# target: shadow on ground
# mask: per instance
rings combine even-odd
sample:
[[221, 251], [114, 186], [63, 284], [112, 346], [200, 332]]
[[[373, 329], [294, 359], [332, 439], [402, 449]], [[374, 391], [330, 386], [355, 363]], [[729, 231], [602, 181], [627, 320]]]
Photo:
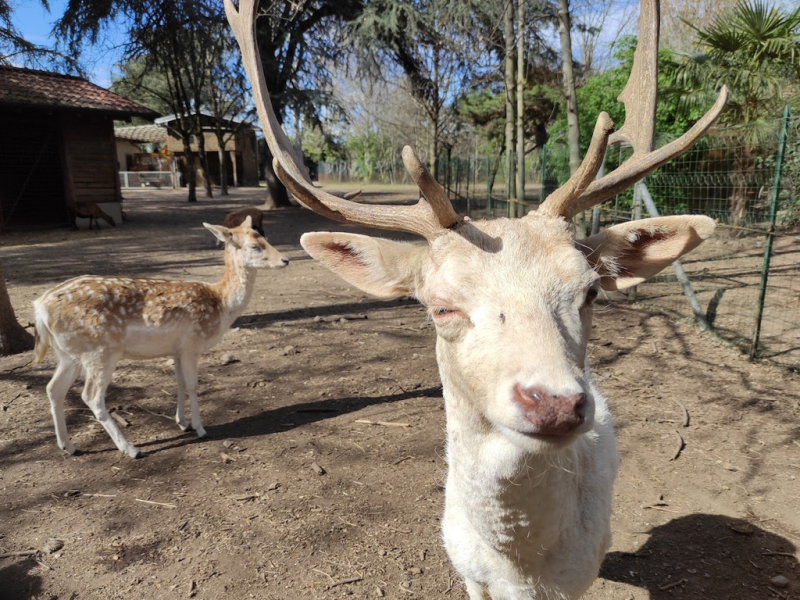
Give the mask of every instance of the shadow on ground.
[[742, 520], [720, 515], [706, 514], [695, 514], [675, 519], [649, 531], [651, 538], [635, 553], [614, 552], [607, 555], [599, 573], [602, 578], [632, 585], [648, 590], [650, 600], [662, 600], [679, 598], [688, 600], [713, 599], [741, 599], [777, 597], [775, 588], [771, 586], [770, 579], [781, 574], [796, 585], [800, 577], [800, 565], [797, 560], [795, 546], [787, 539]]

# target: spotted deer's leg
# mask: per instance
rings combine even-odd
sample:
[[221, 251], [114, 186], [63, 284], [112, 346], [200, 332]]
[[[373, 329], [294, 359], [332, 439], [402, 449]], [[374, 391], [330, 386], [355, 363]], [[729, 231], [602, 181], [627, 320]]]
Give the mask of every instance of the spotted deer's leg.
[[180, 356], [176, 355], [174, 358], [175, 371], [177, 383], [177, 408], [175, 420], [182, 431], [188, 431], [192, 428], [187, 424], [185, 410], [186, 388], [182, 362]]
[[137, 458], [142, 456], [140, 450], [126, 440], [116, 423], [111, 417], [107, 410], [105, 402], [105, 395], [107, 388], [111, 381], [115, 367], [121, 356], [121, 351], [104, 351], [98, 356], [84, 364], [87, 379], [86, 388], [91, 394], [87, 404], [119, 450], [130, 457]]
[[181, 361], [184, 382], [190, 403], [191, 417], [191, 426], [195, 431], [199, 437], [206, 437], [206, 432], [202, 424], [198, 403], [197, 394], [198, 366], [198, 361], [199, 357], [195, 355], [183, 354]]
[[485, 592], [483, 586], [478, 583], [474, 581], [469, 579], [465, 579], [464, 581], [468, 596], [470, 600], [490, 600], [488, 594], [487, 596]]
[[64, 354], [58, 354], [58, 364], [55, 372], [47, 387], [47, 394], [49, 399], [56, 432], [58, 447], [70, 454], [74, 454], [76, 450], [74, 445], [69, 438], [64, 413], [64, 399], [69, 389], [77, 377], [80, 369], [80, 364], [72, 358]]

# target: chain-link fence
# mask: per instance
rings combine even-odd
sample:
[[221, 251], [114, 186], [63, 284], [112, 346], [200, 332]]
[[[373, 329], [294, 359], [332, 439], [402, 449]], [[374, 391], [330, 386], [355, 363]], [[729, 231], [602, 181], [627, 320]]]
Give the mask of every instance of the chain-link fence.
[[[673, 315], [691, 317], [699, 312], [715, 332], [754, 357], [766, 358], [800, 371], [800, 116], [792, 117], [787, 111], [783, 118], [737, 127], [715, 128], [690, 151], [648, 176], [642, 186], [625, 191], [576, 219], [578, 229], [591, 229], [592, 223], [606, 225], [649, 216], [642, 196], [650, 195], [660, 215], [703, 214], [717, 219], [717, 234], [681, 261], [701, 310], [693, 311], [672, 267], [629, 293], [627, 298], [658, 308]], [[441, 158], [437, 165], [437, 178], [446, 189], [457, 211], [475, 218], [491, 218], [530, 210], [569, 177], [566, 147], [549, 145], [526, 158], [524, 204], [518, 211], [510, 200], [506, 156]], [[411, 182], [399, 160], [357, 168], [351, 163], [320, 164], [321, 179], [328, 181], [366, 181], [397, 184]], [[612, 170], [628, 157], [631, 149], [615, 147], [607, 150], [605, 172]]]

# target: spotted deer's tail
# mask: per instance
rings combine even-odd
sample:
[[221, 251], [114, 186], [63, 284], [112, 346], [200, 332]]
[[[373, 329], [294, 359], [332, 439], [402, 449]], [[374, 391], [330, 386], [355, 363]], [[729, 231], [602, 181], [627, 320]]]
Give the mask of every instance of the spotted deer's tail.
[[39, 300], [34, 301], [35, 319], [35, 339], [34, 358], [33, 365], [38, 364], [45, 356], [51, 344], [51, 333], [48, 326], [46, 309], [42, 305]]

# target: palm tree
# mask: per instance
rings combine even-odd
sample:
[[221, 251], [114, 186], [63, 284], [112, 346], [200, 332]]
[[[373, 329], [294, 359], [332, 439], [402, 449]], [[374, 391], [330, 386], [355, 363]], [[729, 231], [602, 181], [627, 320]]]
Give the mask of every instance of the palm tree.
[[712, 101], [721, 85], [727, 84], [731, 92], [727, 108], [720, 120], [732, 137], [728, 146], [733, 147], [735, 172], [730, 200], [730, 223], [741, 226], [746, 215], [748, 199], [744, 174], [752, 168], [758, 147], [768, 135], [774, 137], [774, 124], [788, 98], [790, 89], [800, 81], [800, 7], [790, 13], [763, 0], [741, 0], [731, 9], [721, 13], [703, 30], [692, 27], [697, 35], [698, 52], [674, 67], [674, 82], [682, 108], [688, 111]]

